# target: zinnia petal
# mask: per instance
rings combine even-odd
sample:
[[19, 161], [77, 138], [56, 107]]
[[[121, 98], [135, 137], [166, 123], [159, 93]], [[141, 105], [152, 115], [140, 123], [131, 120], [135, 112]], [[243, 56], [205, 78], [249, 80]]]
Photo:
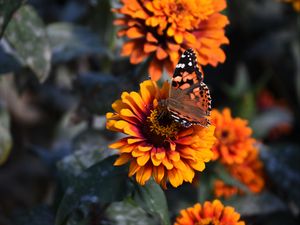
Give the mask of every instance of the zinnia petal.
[[142, 185], [144, 185], [146, 182], [147, 181], [150, 179], [152, 172], [152, 167], [141, 167], [141, 168], [138, 172], [137, 170], [136, 178], [137, 182], [141, 184]]

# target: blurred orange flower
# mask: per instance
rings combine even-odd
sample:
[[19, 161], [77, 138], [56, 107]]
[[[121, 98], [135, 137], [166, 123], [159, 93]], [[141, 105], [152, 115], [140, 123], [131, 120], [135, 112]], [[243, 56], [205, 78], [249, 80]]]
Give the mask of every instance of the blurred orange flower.
[[229, 185], [225, 184], [225, 182], [221, 180], [217, 179], [214, 183], [214, 193], [215, 197], [219, 198], [221, 197], [228, 198], [235, 195], [239, 193], [239, 189], [236, 187]]
[[217, 110], [212, 110], [211, 118], [212, 122], [216, 127], [215, 134], [217, 141], [213, 148], [214, 155], [213, 159], [215, 160], [220, 159], [222, 163], [228, 164], [232, 164], [236, 163], [240, 164], [244, 162], [249, 153], [254, 149], [255, 139], [251, 138], [252, 131], [250, 127], [247, 126], [247, 121], [240, 118], [232, 118], [231, 114], [230, 109], [226, 108], [221, 112]]
[[[236, 179], [249, 188], [252, 193], [257, 193], [261, 192], [265, 184], [263, 168], [263, 162], [259, 159], [258, 154], [258, 149], [253, 148], [248, 155], [248, 156], [242, 164], [236, 164], [228, 165], [227, 168], [230, 174]], [[227, 198], [239, 193], [243, 193], [243, 191], [233, 186], [225, 184], [222, 180], [217, 180], [214, 185], [214, 192], [216, 197], [223, 197]]]
[[206, 128], [199, 126], [192, 126], [188, 128], [184, 128], [178, 123], [162, 115], [160, 110], [162, 110], [158, 103], [160, 99], [164, 99], [168, 97], [169, 85], [166, 81], [160, 89], [155, 82], [148, 79], [140, 84], [140, 91], [131, 93], [123, 92], [120, 99], [114, 102], [112, 106], [114, 113], [107, 113], [107, 129], [126, 134], [127, 136], [110, 145], [110, 148], [118, 149], [120, 155], [114, 164], [117, 166], [130, 162], [129, 172], [129, 176], [136, 175], [136, 181], [142, 185], [144, 185], [152, 175], [156, 182], [165, 188], [168, 180], [174, 188], [180, 185], [184, 182], [192, 182], [195, 172], [204, 170], [206, 162], [210, 161], [213, 155], [211, 149], [215, 141], [214, 132], [214, 125]]
[[294, 9], [296, 10], [294, 11], [300, 12], [300, 0], [284, 0], [282, 1], [288, 2], [292, 4]]
[[228, 206], [224, 206], [219, 200], [215, 200], [212, 202], [205, 201], [203, 205], [198, 203], [191, 207], [184, 210], [181, 210], [180, 214], [176, 219], [174, 225], [209, 225], [207, 224], [216, 225], [245, 225], [245, 222], [240, 220], [240, 214], [235, 211], [233, 207]]
[[249, 156], [245, 159], [244, 163], [240, 164], [230, 165], [228, 168], [233, 177], [235, 178], [248, 187], [251, 192], [256, 193], [261, 192], [264, 187], [265, 183], [264, 181], [263, 164], [261, 160], [259, 159], [258, 154], [258, 150], [254, 148], [248, 155]]
[[198, 60], [201, 65], [211, 64], [215, 66], [220, 62], [224, 62], [226, 57], [220, 46], [229, 42], [225, 35], [224, 27], [229, 23], [228, 18], [220, 13], [226, 6], [226, 0], [143, 0], [121, 0], [123, 7], [112, 10], [124, 16], [115, 20], [115, 24], [123, 27], [118, 33], [119, 36], [127, 36], [129, 40], [123, 45], [121, 54], [124, 56], [130, 56], [130, 62], [137, 65], [148, 57], [152, 57], [149, 69], [149, 74], [153, 80], [158, 80], [161, 76], [164, 67], [170, 75], [172, 74], [179, 57], [184, 50], [188, 48], [194, 48], [198, 56]]

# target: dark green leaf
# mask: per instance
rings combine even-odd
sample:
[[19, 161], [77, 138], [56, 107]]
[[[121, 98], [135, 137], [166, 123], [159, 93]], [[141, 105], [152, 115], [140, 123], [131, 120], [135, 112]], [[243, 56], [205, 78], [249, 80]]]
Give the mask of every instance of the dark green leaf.
[[82, 204], [89, 203], [98, 203], [102, 204], [109, 203], [116, 201], [120, 201], [124, 199], [130, 192], [130, 184], [127, 174], [127, 170], [125, 166], [118, 167], [112, 166], [116, 158], [115, 156], [106, 159], [100, 162], [89, 168], [82, 173], [78, 176], [71, 180], [69, 187], [66, 192], [61, 202], [57, 212], [56, 221], [56, 225], [62, 224], [68, 217], [72, 212]]
[[88, 22], [92, 28], [94, 30], [98, 32], [101, 42], [105, 44], [107, 46], [112, 46], [116, 38], [115, 31], [115, 26], [112, 26], [113, 21], [114, 17], [113, 16], [113, 12], [111, 11], [112, 5], [113, 4], [111, 0], [97, 0], [99, 1], [95, 1], [94, 6], [90, 8], [92, 9], [88, 18]]
[[198, 189], [198, 201], [201, 203], [205, 202], [203, 201], [211, 200], [213, 196], [213, 188], [215, 177], [214, 175], [210, 174], [200, 174]]
[[13, 15], [14, 12], [21, 6], [24, 1], [25, 0], [13, 0], [15, 1], [9, 0], [1, 0], [0, 3], [0, 40], [3, 35], [5, 29], [10, 20]]
[[104, 139], [101, 132], [96, 130], [90, 129], [82, 131], [79, 135], [74, 138], [73, 143], [74, 153], [65, 157], [57, 163], [57, 166], [59, 171], [59, 175], [61, 179], [64, 187], [68, 184], [69, 179], [74, 179], [74, 176], [78, 176], [83, 171], [91, 166], [112, 155], [116, 153], [112, 149], [107, 149], [108, 141]]
[[[89, 157], [96, 159], [90, 159], [92, 160], [92, 164], [94, 164], [99, 160], [96, 160], [100, 158], [101, 160], [115, 153], [115, 152], [110, 149], [107, 149], [106, 146], [108, 146], [111, 141], [107, 139], [104, 135], [104, 131], [102, 130], [98, 130], [90, 128], [84, 130], [74, 137], [73, 141], [74, 147], [77, 151], [86, 152], [88, 155], [88, 153], [93, 154]], [[97, 149], [96, 151], [91, 149]], [[85, 162], [90, 161], [89, 159]]]
[[243, 95], [241, 99], [239, 99], [237, 111], [236, 115], [239, 116], [240, 116], [245, 119], [250, 119], [255, 115], [256, 109], [256, 103], [255, 99], [254, 92], [250, 91]]
[[140, 207], [133, 203], [127, 200], [128, 201], [118, 202], [112, 203], [106, 211], [105, 215], [106, 215], [111, 223], [109, 224], [118, 225], [152, 225], [159, 224], [158, 218], [156, 217], [150, 217], [149, 214]]
[[165, 192], [167, 198], [168, 206], [171, 218], [178, 216], [178, 212], [183, 209], [189, 207], [197, 202], [199, 202], [199, 195], [198, 188], [200, 184], [193, 183], [193, 184], [188, 183], [184, 183], [184, 184], [176, 188], [170, 188], [167, 190]]
[[170, 223], [166, 198], [164, 193], [160, 186], [155, 182], [151, 180], [147, 182], [145, 186], [139, 186], [137, 185], [135, 190], [134, 197], [135, 201], [147, 212], [151, 213], [154, 217], [158, 215], [163, 225], [169, 225]]
[[246, 65], [242, 64], [237, 65], [237, 70], [235, 80], [233, 86], [227, 85], [224, 86], [225, 91], [230, 98], [234, 100], [234, 106], [233, 111], [236, 111], [236, 115], [244, 118], [249, 119], [254, 115], [256, 109], [255, 104], [255, 98], [254, 93], [252, 90], [252, 86], [254, 85], [251, 85], [250, 79]]
[[106, 54], [106, 48], [101, 44], [97, 35], [85, 27], [77, 26], [67, 23], [55, 23], [47, 26], [47, 32], [50, 42], [52, 52], [53, 56], [53, 63], [61, 62], [65, 62], [80, 56], [91, 54]]
[[243, 64], [239, 64], [241, 65], [238, 65], [234, 83], [232, 86], [226, 85], [224, 87], [225, 91], [230, 97], [235, 98], [239, 98], [250, 90], [251, 86], [251, 84], [248, 72], [246, 66]]
[[39, 17], [33, 8], [27, 5], [20, 8], [13, 16], [5, 31], [4, 36], [5, 38], [14, 50], [14, 54], [21, 63], [31, 68], [35, 73], [38, 77], [40, 81], [44, 81], [47, 77], [50, 70], [51, 60], [51, 52], [50, 48], [42, 20]]

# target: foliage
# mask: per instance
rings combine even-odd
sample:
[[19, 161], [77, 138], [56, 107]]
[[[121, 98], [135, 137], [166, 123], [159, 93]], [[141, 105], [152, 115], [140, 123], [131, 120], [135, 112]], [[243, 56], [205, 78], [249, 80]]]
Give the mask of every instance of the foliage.
[[[0, 0], [0, 213], [0, 224], [15, 225], [37, 224], [41, 225], [104, 224], [131, 225], [161, 224], [168, 225], [173, 223], [180, 210], [191, 206], [198, 202], [211, 201], [215, 198], [214, 185], [216, 180], [222, 180], [224, 184], [238, 189], [236, 195], [227, 198], [219, 197], [224, 204], [233, 206], [247, 224], [285, 224], [290, 225], [299, 224], [300, 198], [299, 136], [300, 130], [300, 13], [293, 10], [292, 4], [274, 0], [248, 1], [233, 0], [227, 2], [227, 8], [221, 13], [228, 16], [230, 23], [224, 31], [230, 42], [219, 51], [225, 51], [226, 61], [216, 67], [203, 65], [202, 69], [212, 96], [213, 108], [230, 108], [233, 116], [247, 119], [253, 132], [251, 136], [257, 139], [255, 146], [263, 163], [265, 187], [262, 192], [253, 193], [247, 185], [232, 175], [227, 166], [217, 161], [206, 163], [203, 172], [196, 174], [192, 183], [186, 183], [177, 188], [167, 185], [165, 190], [151, 178], [143, 187], [128, 175], [128, 165], [114, 166], [117, 152], [107, 146], [125, 136], [106, 130], [105, 112], [110, 112], [112, 103], [119, 98], [122, 91], [138, 91], [140, 82], [149, 78], [149, 68], [156, 69], [151, 60], [162, 57], [147, 52], [142, 63], [130, 63], [130, 57], [140, 59], [137, 55], [128, 54], [128, 58], [121, 56], [123, 46], [132, 37], [128, 29], [125, 36], [130, 38], [118, 38], [117, 33], [121, 29], [112, 22], [121, 16], [111, 8], [121, 8], [122, 1], [96, 0], [85, 1], [33, 0]], [[169, 79], [165, 69], [159, 84]], [[167, 40], [158, 40], [166, 44], [175, 41], [169, 36]], [[219, 63], [223, 60], [212, 58]], [[162, 63], [169, 60], [158, 60]]]

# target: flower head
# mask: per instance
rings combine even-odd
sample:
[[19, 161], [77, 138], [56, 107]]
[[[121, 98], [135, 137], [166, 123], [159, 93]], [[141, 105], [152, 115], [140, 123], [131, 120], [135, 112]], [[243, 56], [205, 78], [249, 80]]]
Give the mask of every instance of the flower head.
[[255, 147], [248, 155], [248, 156], [242, 164], [237, 164], [228, 166], [229, 171], [232, 176], [248, 187], [251, 192], [256, 193], [260, 192], [263, 189], [264, 185], [264, 181], [263, 164], [261, 160], [259, 159], [258, 155], [258, 151]]
[[226, 56], [220, 46], [229, 42], [225, 35], [224, 27], [229, 23], [227, 17], [219, 12], [226, 8], [226, 0], [126, 0], [120, 0], [123, 4], [122, 7], [114, 10], [116, 12], [124, 16], [115, 21], [115, 24], [123, 27], [118, 33], [119, 36], [127, 36], [129, 40], [124, 44], [121, 53], [125, 56], [130, 56], [130, 62], [134, 64], [138, 64], [148, 57], [153, 57], [149, 67], [149, 74], [153, 80], [158, 80], [160, 77], [164, 68], [171, 74], [173, 71], [181, 53], [188, 48], [194, 48], [198, 55], [198, 60], [201, 65], [211, 64], [215, 66], [220, 62], [224, 62]]
[[239, 193], [239, 191], [238, 187], [233, 186], [226, 184], [223, 180], [217, 179], [214, 183], [214, 193], [215, 197], [220, 198], [220, 197], [224, 197], [226, 199]]
[[240, 221], [240, 214], [235, 211], [233, 207], [228, 206], [224, 206], [219, 200], [215, 200], [212, 202], [207, 201], [202, 205], [198, 203], [191, 207], [181, 211], [179, 216], [176, 219], [175, 225], [245, 225], [245, 221]]
[[115, 113], [107, 113], [107, 123], [106, 125], [108, 129], [126, 134], [127, 136], [110, 145], [111, 148], [118, 149], [120, 155], [114, 164], [117, 166], [130, 162], [129, 172], [129, 176], [136, 175], [136, 181], [143, 186], [152, 176], [156, 182], [165, 187], [168, 180], [175, 188], [183, 183], [183, 181], [192, 182], [195, 172], [204, 170], [206, 162], [212, 159], [212, 154], [211, 148], [215, 141], [214, 132], [214, 125], [207, 128], [196, 126], [192, 126], [188, 128], [184, 128], [178, 123], [163, 114], [163, 112], [158, 102], [168, 97], [169, 84], [166, 82], [160, 89], [154, 81], [148, 80], [140, 84], [140, 91], [130, 93], [124, 92], [119, 100], [115, 101], [112, 105]]
[[217, 141], [213, 148], [214, 154], [214, 160], [219, 159], [224, 163], [228, 164], [232, 164], [237, 163], [239, 164], [244, 162], [249, 153], [254, 149], [255, 139], [251, 138], [252, 131], [250, 127], [247, 126], [247, 121], [240, 118], [232, 118], [230, 110], [227, 108], [220, 112], [214, 109], [212, 112], [212, 122], [216, 127], [215, 134]]
[[[264, 187], [265, 183], [264, 178], [263, 165], [262, 161], [258, 158], [258, 151], [255, 147], [250, 152], [245, 160], [242, 164], [237, 164], [227, 165], [228, 172], [237, 180], [243, 184], [253, 193], [257, 193], [261, 192]], [[240, 195], [244, 192], [237, 187], [225, 184], [222, 180], [216, 180], [214, 187], [215, 197], [223, 197], [227, 198], [239, 193]]]

